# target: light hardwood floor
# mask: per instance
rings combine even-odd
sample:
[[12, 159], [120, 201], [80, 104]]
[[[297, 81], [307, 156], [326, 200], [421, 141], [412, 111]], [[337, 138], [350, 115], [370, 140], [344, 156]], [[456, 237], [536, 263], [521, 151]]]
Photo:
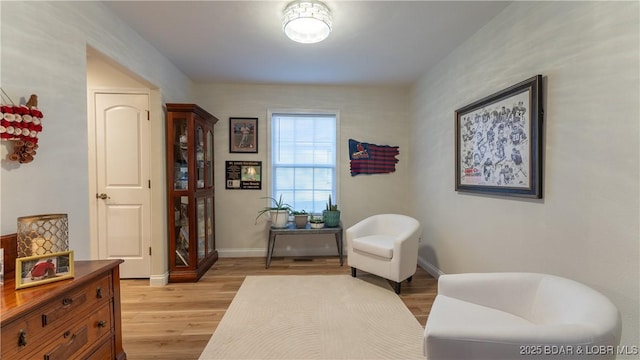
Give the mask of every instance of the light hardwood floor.
[[[346, 264], [340, 267], [338, 257], [315, 257], [311, 259], [274, 258], [269, 269], [265, 269], [264, 258], [220, 258], [198, 283], [187, 283], [171, 284], [161, 287], [150, 287], [147, 280], [121, 280], [122, 323], [123, 345], [129, 360], [157, 359], [162, 360], [182, 360], [197, 359], [207, 343], [243, 281], [246, 275], [316, 275], [320, 274], [333, 275], [350, 275], [350, 269]], [[419, 322], [424, 325], [437, 291], [437, 280], [418, 267], [411, 283], [403, 282], [400, 297]]]

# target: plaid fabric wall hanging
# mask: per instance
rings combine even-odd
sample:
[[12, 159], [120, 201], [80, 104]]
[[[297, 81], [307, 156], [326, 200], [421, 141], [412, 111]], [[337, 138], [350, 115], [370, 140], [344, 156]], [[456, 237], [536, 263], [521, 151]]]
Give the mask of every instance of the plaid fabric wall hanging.
[[351, 176], [355, 176], [359, 174], [378, 174], [395, 172], [395, 164], [399, 161], [396, 157], [399, 153], [399, 146], [379, 145], [361, 142], [349, 138], [349, 151]]

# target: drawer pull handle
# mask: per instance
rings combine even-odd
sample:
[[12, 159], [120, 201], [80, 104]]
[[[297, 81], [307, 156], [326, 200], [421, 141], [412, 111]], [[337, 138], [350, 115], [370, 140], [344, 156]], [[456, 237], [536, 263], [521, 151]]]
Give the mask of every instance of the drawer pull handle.
[[86, 326], [83, 327], [71, 335], [66, 343], [61, 343], [56, 346], [49, 352], [44, 355], [44, 360], [67, 360], [76, 357], [78, 352], [88, 343], [88, 330]]
[[25, 330], [21, 330], [19, 333], [18, 341], [18, 345], [19, 347], [23, 347], [27, 345], [27, 339], [26, 337], [27, 335]]
[[102, 290], [99, 286], [96, 291], [96, 296], [98, 299], [102, 299], [103, 297]]
[[107, 323], [107, 322], [103, 320], [99, 320], [101, 321], [98, 321], [97, 326], [100, 328], [106, 327]]
[[64, 319], [68, 319], [68, 314], [76, 308], [80, 307], [87, 302], [87, 300], [90, 296], [90, 290], [85, 293], [77, 294], [75, 296], [62, 299], [61, 302], [62, 306], [60, 306], [47, 310], [41, 315], [42, 319], [42, 327], [45, 327], [58, 321], [64, 322]]

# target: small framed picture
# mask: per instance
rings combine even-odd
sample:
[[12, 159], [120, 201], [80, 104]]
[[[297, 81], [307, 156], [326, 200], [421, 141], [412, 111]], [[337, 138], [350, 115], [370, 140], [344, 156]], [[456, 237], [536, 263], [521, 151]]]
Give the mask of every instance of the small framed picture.
[[258, 153], [258, 118], [246, 118], [230, 117], [229, 136], [229, 153]]
[[74, 270], [73, 251], [66, 251], [57, 253], [26, 257], [16, 259], [15, 281], [17, 289], [34, 286], [61, 280], [69, 279], [74, 277]]
[[262, 170], [262, 161], [226, 161], [226, 189], [241, 190], [262, 190], [262, 178], [261, 180]]

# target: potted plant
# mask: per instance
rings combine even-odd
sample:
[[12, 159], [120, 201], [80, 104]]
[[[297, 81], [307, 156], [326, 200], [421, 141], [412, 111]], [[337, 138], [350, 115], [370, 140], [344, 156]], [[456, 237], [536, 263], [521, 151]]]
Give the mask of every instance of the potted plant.
[[331, 195], [329, 195], [329, 199], [326, 208], [323, 212], [323, 217], [326, 227], [338, 227], [340, 224], [340, 210], [338, 210], [338, 205], [332, 203]]
[[283, 201], [281, 194], [278, 200], [274, 198], [268, 197], [264, 197], [261, 199], [270, 199], [272, 203], [272, 206], [267, 206], [260, 210], [256, 218], [256, 223], [260, 216], [268, 212], [270, 212], [271, 226], [275, 228], [285, 228], [287, 225], [289, 214], [290, 209], [291, 211], [291, 206]]
[[296, 225], [296, 228], [305, 228], [308, 221], [308, 215], [306, 211], [305, 210], [301, 210], [297, 211], [298, 210], [294, 210], [290, 212], [294, 217], [294, 221]]
[[324, 221], [322, 217], [320, 216], [315, 215], [311, 215], [309, 220], [310, 226], [310, 227], [315, 229], [324, 227]]

